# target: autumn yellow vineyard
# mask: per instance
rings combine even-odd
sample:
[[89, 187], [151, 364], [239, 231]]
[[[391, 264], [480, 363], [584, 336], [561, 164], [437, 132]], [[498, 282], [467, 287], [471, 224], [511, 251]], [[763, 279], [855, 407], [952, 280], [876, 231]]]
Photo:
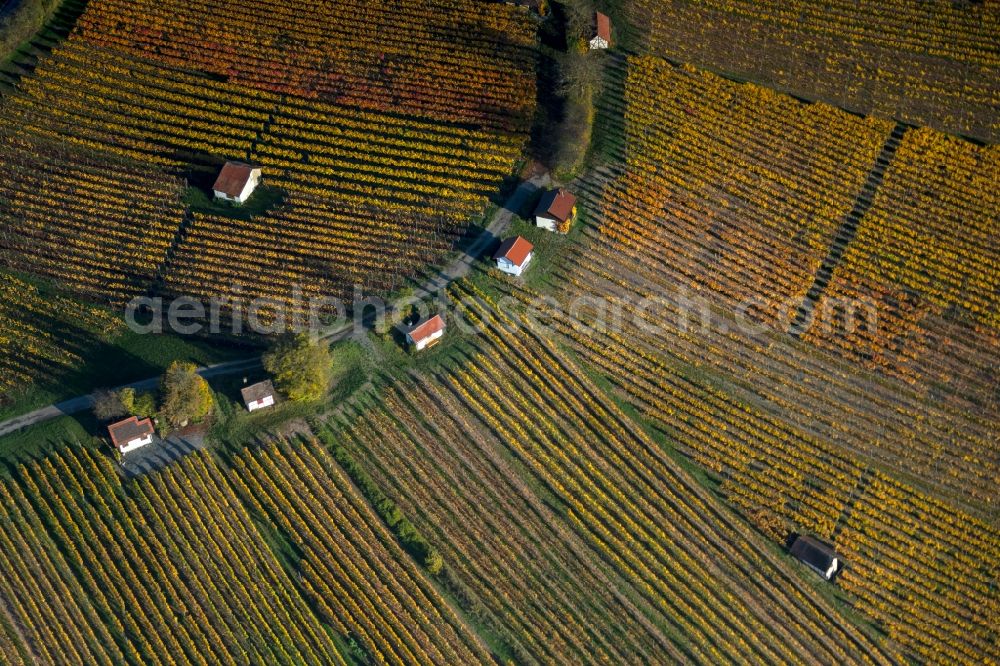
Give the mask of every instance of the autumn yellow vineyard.
[[[262, 296], [290, 299], [293, 285], [309, 284], [339, 297], [357, 283], [383, 294], [420, 267], [440, 259], [486, 205], [486, 198], [511, 172], [523, 146], [534, 102], [534, 79], [529, 51], [533, 39], [526, 16], [505, 6], [458, 2], [422, 9], [463, 48], [445, 50], [429, 25], [414, 33], [416, 8], [399, 4], [389, 16], [380, 9], [381, 52], [358, 57], [357, 45], [371, 39], [344, 24], [358, 19], [364, 7], [339, 6], [321, 20], [342, 29], [310, 45], [316, 21], [289, 25], [286, 19], [302, 13], [292, 7], [258, 5], [253, 39], [240, 30], [195, 27], [190, 23], [215, 14], [192, 3], [161, 4], [90, 2], [71, 38], [49, 53], [4, 101], [4, 165], [29, 175], [4, 185], [21, 191], [4, 199], [10, 210], [0, 248], [6, 265], [48, 275], [89, 296], [117, 304], [165, 282], [170, 293], [198, 284], [198, 295], [232, 295], [236, 274], [247, 298]], [[208, 182], [225, 159], [248, 160], [263, 167], [266, 185], [288, 193], [278, 210], [229, 226], [224, 243], [217, 235], [223, 222], [200, 216], [188, 228], [181, 199], [184, 184]], [[126, 185], [110, 168], [86, 211], [112, 220], [123, 207], [148, 207], [152, 233], [133, 233], [123, 227], [72, 231], [69, 224], [46, 233], [37, 227], [56, 205], [31, 178], [44, 178], [45, 169], [56, 170], [64, 181], [102, 161], [147, 180]], [[276, 252], [293, 261], [275, 274], [261, 266], [249, 271], [242, 265], [284, 220], [294, 220], [312, 246], [290, 243]], [[96, 258], [71, 271], [58, 257], [67, 243]], [[40, 257], [28, 250], [29, 234], [45, 236]], [[455, 25], [455, 16], [472, 9], [479, 20]], [[278, 16], [294, 37], [275, 37]], [[178, 35], [201, 34], [200, 45], [186, 45]], [[386, 86], [399, 92], [393, 104], [384, 104]], [[266, 281], [277, 295], [256, 289]], [[257, 63], [248, 72], [235, 63]], [[109, 233], [120, 240], [106, 248]], [[434, 45], [433, 57], [419, 45]], [[35, 230], [19, 223], [34, 220]], [[346, 61], [360, 66], [350, 73]], [[391, 25], [397, 38], [386, 38]]]
[[342, 0], [236, 3], [229, 0], [0, 0], [0, 665], [301, 665], [382, 666], [716, 664], [1000, 666], [1000, 49], [1000, 0]]
[[882, 2], [840, 0], [819, 4], [804, 0], [789, 2], [774, 0], [639, 0], [628, 4], [632, 21], [644, 28], [644, 38], [656, 54], [741, 76], [800, 96], [823, 100], [856, 112], [903, 118], [906, 122], [995, 142], [1000, 136], [1000, 122], [996, 112], [1000, 91], [996, 85], [996, 71], [1000, 61], [995, 39], [1000, 29], [1000, 13], [996, 2], [887, 0]]

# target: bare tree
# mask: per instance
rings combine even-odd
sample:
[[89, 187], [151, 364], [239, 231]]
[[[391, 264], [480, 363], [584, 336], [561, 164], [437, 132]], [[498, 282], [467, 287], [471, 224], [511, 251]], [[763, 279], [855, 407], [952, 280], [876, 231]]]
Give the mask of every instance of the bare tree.
[[603, 58], [584, 52], [571, 50], [563, 56], [561, 63], [560, 81], [558, 91], [562, 96], [578, 99], [592, 99], [602, 92], [604, 85], [604, 69]]
[[116, 418], [125, 416], [128, 412], [118, 393], [110, 390], [100, 390], [95, 393], [93, 405], [93, 411], [96, 418], [100, 421], [107, 421]]

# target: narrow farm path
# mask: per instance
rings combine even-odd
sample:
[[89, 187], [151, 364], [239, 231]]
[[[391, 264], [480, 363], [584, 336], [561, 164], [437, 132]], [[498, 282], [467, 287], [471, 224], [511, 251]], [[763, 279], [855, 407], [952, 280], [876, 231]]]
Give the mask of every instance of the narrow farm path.
[[[467, 274], [473, 264], [509, 227], [514, 214], [523, 207], [533, 193], [550, 182], [548, 175], [544, 174], [522, 182], [494, 215], [480, 235], [434, 277], [427, 280], [415, 294], [421, 298], [436, 293]], [[0, 422], [0, 438], [25, 428], [49, 421], [53, 419], [82, 412], [92, 407], [96, 395], [92, 393], [46, 406], [13, 418]], [[234, 374], [259, 367], [261, 363], [260, 355], [250, 358], [199, 368], [198, 373], [206, 379]], [[321, 333], [320, 338], [330, 343], [344, 339], [353, 333], [353, 320]], [[153, 377], [121, 386], [143, 391], [153, 389], [159, 381], [159, 377]]]
[[510, 226], [513, 216], [520, 210], [533, 194], [550, 183], [550, 176], [546, 173], [522, 182], [494, 215], [484, 230], [465, 250], [434, 277], [427, 280], [415, 293], [416, 298], [424, 298], [434, 294], [447, 287], [450, 283], [467, 275], [475, 261], [497, 240], [503, 235]]
[[[94, 404], [95, 394], [91, 393], [44, 407], [0, 423], [0, 437], [13, 433], [24, 428], [64, 416], [79, 413], [88, 409]], [[206, 379], [238, 373], [258, 367], [261, 362], [259, 357], [251, 358], [198, 368], [197, 373]], [[117, 388], [132, 388], [138, 391], [147, 391], [156, 387], [160, 378], [154, 377], [123, 385]]]

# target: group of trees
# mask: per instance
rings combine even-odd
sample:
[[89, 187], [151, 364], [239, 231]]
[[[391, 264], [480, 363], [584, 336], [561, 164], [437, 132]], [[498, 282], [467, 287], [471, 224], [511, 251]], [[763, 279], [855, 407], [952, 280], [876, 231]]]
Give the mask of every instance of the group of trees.
[[568, 180], [579, 171], [583, 164], [590, 144], [594, 125], [596, 100], [604, 89], [605, 59], [599, 55], [589, 51], [588, 42], [593, 28], [594, 8], [588, 0], [573, 0], [563, 4], [559, 15], [564, 26], [566, 50], [557, 54], [557, 74], [555, 80], [559, 108], [555, 116], [554, 134], [558, 137], [551, 156], [552, 166], [557, 177]]
[[[211, 414], [215, 403], [212, 391], [207, 381], [198, 374], [196, 364], [185, 361], [173, 361], [163, 375], [158, 391], [140, 392], [128, 387], [116, 390], [103, 390], [96, 393], [93, 408], [95, 416], [103, 422], [127, 416], [161, 419], [165, 428], [175, 428], [202, 421]], [[334, 376], [329, 346], [303, 335], [280, 339], [263, 358], [264, 367], [273, 376], [275, 385], [292, 401], [317, 401], [325, 395]]]
[[195, 363], [175, 360], [168, 368], [162, 378], [158, 394], [153, 392], [138, 392], [133, 388], [98, 391], [94, 403], [94, 415], [103, 422], [129, 415], [141, 418], [161, 417], [167, 427], [184, 427], [189, 423], [203, 420], [211, 413], [214, 403], [212, 392], [206, 380], [198, 374]]
[[332, 361], [329, 346], [318, 342], [305, 335], [280, 339], [270, 352], [264, 355], [263, 362], [265, 369], [274, 377], [274, 381], [278, 388], [293, 401], [314, 401], [323, 397], [331, 384], [333, 373]]

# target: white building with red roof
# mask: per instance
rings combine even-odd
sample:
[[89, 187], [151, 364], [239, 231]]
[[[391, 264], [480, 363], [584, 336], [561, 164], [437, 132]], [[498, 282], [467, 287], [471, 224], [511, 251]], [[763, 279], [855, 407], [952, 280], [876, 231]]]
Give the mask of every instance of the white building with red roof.
[[552, 231], [567, 233], [577, 212], [575, 195], [564, 189], [560, 188], [546, 192], [541, 198], [534, 212], [535, 221], [537, 226]]
[[229, 161], [223, 167], [213, 187], [215, 198], [242, 204], [249, 198], [260, 182], [261, 174], [261, 169], [241, 162]]
[[406, 334], [407, 342], [411, 345], [418, 351], [422, 350], [434, 344], [443, 336], [445, 329], [445, 322], [440, 314], [433, 316], [409, 329]]
[[610, 47], [611, 43], [611, 25], [610, 18], [606, 15], [600, 12], [595, 12], [594, 25], [594, 32], [592, 38], [589, 43], [590, 50], [606, 49]]
[[128, 419], [110, 425], [108, 429], [113, 445], [123, 454], [153, 443], [154, 427], [149, 418], [140, 421], [137, 417], [133, 416]]
[[534, 246], [526, 239], [520, 236], [516, 236], [503, 242], [493, 256], [499, 270], [512, 275], [520, 276], [532, 259]]

